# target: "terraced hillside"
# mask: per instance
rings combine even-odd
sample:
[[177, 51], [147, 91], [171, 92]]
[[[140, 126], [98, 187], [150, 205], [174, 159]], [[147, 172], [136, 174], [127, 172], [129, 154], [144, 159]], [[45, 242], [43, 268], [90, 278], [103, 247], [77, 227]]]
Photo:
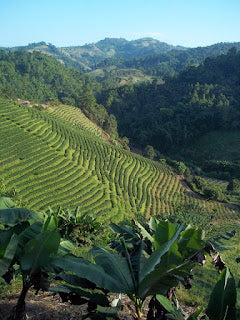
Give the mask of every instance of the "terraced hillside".
[[208, 202], [193, 196], [181, 183], [164, 163], [155, 162], [124, 150], [117, 146], [113, 146], [103, 141], [101, 137], [93, 134], [77, 125], [73, 126], [72, 123], [78, 124], [74, 113], [68, 112], [69, 108], [61, 106], [50, 111], [39, 111], [35, 109], [1, 100], [0, 105], [0, 117], [1, 121], [0, 134], [0, 177], [8, 187], [15, 187], [27, 203], [28, 207], [37, 210], [47, 209], [49, 205], [53, 208], [59, 205], [66, 207], [74, 207], [79, 205], [82, 212], [93, 212], [108, 220], [113, 219], [117, 221], [138, 215], [147, 216], [164, 213], [172, 214], [179, 204], [190, 203], [203, 205], [210, 213], [215, 213], [217, 218], [236, 218], [239, 213], [220, 203]]
[[80, 109], [72, 106], [66, 105], [59, 105], [52, 107], [47, 111], [51, 114], [55, 116], [54, 117], [62, 120], [70, 124], [74, 127], [94, 135], [95, 136], [102, 138], [104, 137], [103, 130], [87, 118]]

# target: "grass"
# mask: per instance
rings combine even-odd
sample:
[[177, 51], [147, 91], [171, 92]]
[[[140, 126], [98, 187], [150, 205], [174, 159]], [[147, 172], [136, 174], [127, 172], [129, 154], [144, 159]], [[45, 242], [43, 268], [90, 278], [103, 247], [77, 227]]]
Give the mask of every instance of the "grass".
[[[177, 294], [183, 304], [191, 306], [201, 306], [206, 307], [208, 303], [210, 295], [215, 284], [219, 276], [219, 274], [213, 265], [210, 257], [207, 257], [206, 263], [203, 267], [199, 267], [194, 270], [194, 277], [192, 281], [191, 280], [192, 287], [190, 290], [186, 290], [182, 285], [177, 289]], [[223, 260], [230, 269], [235, 279], [237, 284], [240, 279], [240, 265], [236, 262], [236, 258], [240, 256], [240, 223], [232, 224], [227, 223], [223, 226], [217, 226], [215, 232], [216, 233], [223, 233], [227, 231], [235, 230], [236, 234], [233, 238], [229, 240], [223, 241], [223, 243], [226, 247], [230, 247], [232, 249], [225, 250], [220, 253]]]

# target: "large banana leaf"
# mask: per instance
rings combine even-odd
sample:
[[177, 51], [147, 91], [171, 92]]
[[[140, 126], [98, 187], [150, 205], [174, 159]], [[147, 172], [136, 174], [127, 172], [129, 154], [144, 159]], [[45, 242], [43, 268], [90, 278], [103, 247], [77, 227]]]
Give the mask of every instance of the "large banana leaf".
[[12, 229], [9, 229], [5, 230], [0, 230], [0, 257], [1, 259], [4, 255], [6, 249], [11, 238], [13, 234], [13, 230]]
[[11, 208], [15, 206], [15, 203], [10, 199], [12, 198], [1, 196], [0, 199], [0, 209], [4, 209]]
[[17, 257], [20, 259], [24, 254], [25, 247], [27, 243], [31, 240], [35, 239], [41, 232], [42, 226], [42, 222], [38, 222], [40, 221], [36, 222], [24, 229], [19, 235], [19, 241], [16, 253]]
[[236, 320], [235, 308], [236, 300], [237, 300], [236, 293], [236, 288], [235, 281], [229, 269], [227, 268], [222, 271], [210, 297], [209, 303], [207, 308], [206, 313], [211, 320]]
[[18, 236], [14, 234], [13, 234], [10, 239], [10, 240], [5, 248], [4, 252], [1, 252], [0, 261], [0, 276], [2, 276], [7, 272], [10, 265], [14, 257], [18, 243]]
[[79, 296], [87, 298], [96, 303], [105, 306], [103, 305], [108, 305], [108, 300], [105, 294], [104, 294], [99, 290], [93, 290], [85, 288], [86, 289], [84, 289], [80, 287], [67, 285], [63, 285], [58, 287], [53, 287], [51, 288], [51, 292], [60, 293], [58, 292], [70, 293], [72, 292], [78, 294]]
[[140, 281], [142, 281], [148, 274], [154, 270], [156, 266], [160, 263], [161, 259], [164, 255], [164, 254], [168, 252], [174, 243], [176, 241], [182, 230], [182, 228], [179, 228], [178, 231], [175, 232], [172, 237], [169, 241], [162, 242], [163, 244], [155, 251], [154, 251], [141, 268], [140, 275]]
[[160, 264], [157, 268], [143, 278], [139, 286], [138, 293], [138, 297], [144, 300], [148, 296], [156, 294], [165, 294], [170, 288], [174, 287], [178, 284], [179, 280], [182, 280], [189, 275], [190, 271], [194, 265], [194, 263], [190, 261], [186, 261], [180, 265], [169, 268], [165, 266]]
[[21, 260], [21, 266], [23, 270], [28, 271], [32, 274], [41, 268], [46, 271], [50, 268], [51, 257], [57, 253], [59, 247], [60, 241], [60, 236], [59, 232], [55, 229], [56, 230], [50, 230], [42, 231], [36, 238], [31, 240], [25, 245], [24, 254]]
[[58, 254], [61, 255], [65, 255], [71, 253], [75, 248], [74, 244], [68, 240], [64, 240], [60, 242], [60, 245], [58, 250]]
[[179, 248], [179, 250], [184, 258], [190, 257], [191, 255], [204, 248], [205, 244], [203, 240], [204, 236], [204, 232], [202, 230], [198, 229], [194, 229], [189, 226], [183, 232], [182, 230], [181, 236], [178, 242]]
[[121, 282], [124, 287], [128, 289], [126, 290], [132, 292], [134, 284], [129, 267], [129, 266], [126, 259], [115, 253], [109, 250], [96, 247], [94, 247], [90, 252], [94, 257], [95, 262], [100, 266], [101, 266], [106, 273], [111, 273], [111, 276]]
[[83, 278], [78, 277], [77, 275], [66, 273], [61, 273], [57, 275], [63, 280], [69, 284], [73, 286], [84, 288], [89, 288], [93, 289], [97, 286], [88, 280]]
[[[128, 293], [128, 288], [125, 287], [125, 281], [123, 284], [118, 277], [116, 278], [112, 275], [116, 276], [116, 272], [113, 270], [113, 266], [109, 264], [109, 268], [105, 271], [102, 266], [96, 265], [89, 262], [81, 258], [77, 258], [72, 256], [64, 256], [62, 257], [57, 257], [53, 260], [53, 264], [57, 267], [61, 268], [62, 270], [69, 271], [74, 273], [81, 278], [85, 278], [94, 283], [99, 287], [107, 289], [114, 293]], [[120, 268], [119, 264], [116, 268]]]
[[[159, 221], [155, 227], [155, 231], [153, 235], [155, 249], [157, 249], [170, 240], [174, 235], [176, 231], [174, 226], [170, 223], [167, 221]], [[177, 242], [176, 241], [175, 246], [177, 245]]]
[[134, 221], [135, 225], [140, 229], [141, 234], [144, 240], [145, 239], [146, 239], [153, 243], [154, 241], [153, 237], [151, 235], [141, 224], [136, 221]]
[[20, 208], [8, 208], [10, 209], [6, 209], [0, 210], [0, 222], [9, 226], [14, 226], [21, 223], [21, 222], [28, 221], [29, 221], [30, 224], [36, 221], [39, 221], [43, 220], [43, 215], [39, 213], [35, 212], [31, 210]]
[[42, 228], [43, 231], [49, 230], [53, 230], [57, 229], [58, 225], [58, 221], [56, 217], [53, 215], [49, 215], [51, 216], [47, 216], [44, 221]]
[[170, 314], [167, 314], [167, 316], [169, 319], [178, 320], [184, 320], [184, 318], [181, 312], [178, 310], [176, 308], [167, 298], [162, 295], [156, 295], [156, 298], [160, 303]]

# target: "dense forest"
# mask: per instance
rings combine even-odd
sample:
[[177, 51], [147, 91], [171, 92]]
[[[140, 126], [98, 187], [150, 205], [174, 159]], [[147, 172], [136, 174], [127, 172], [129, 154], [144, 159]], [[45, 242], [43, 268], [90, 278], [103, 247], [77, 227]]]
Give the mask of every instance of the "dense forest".
[[174, 148], [182, 146], [192, 141], [207, 132], [218, 129], [223, 129], [232, 130], [240, 128], [240, 76], [239, 72], [240, 64], [240, 55], [234, 47], [225, 55], [221, 55], [215, 58], [207, 58], [204, 63], [197, 67], [191, 67], [181, 72], [177, 77], [166, 80], [164, 84], [159, 84], [155, 81], [151, 83], [145, 83], [134, 86], [125, 86], [118, 88], [107, 90], [98, 97], [98, 101], [106, 106], [107, 110], [115, 115], [118, 122], [120, 134], [128, 136], [132, 142], [141, 146], [151, 145], [161, 152], [167, 152]]
[[23, 50], [8, 52], [0, 50], [0, 88], [1, 96], [8, 98], [15, 99], [19, 98], [29, 100], [32, 104], [37, 103], [43, 103], [51, 99], [51, 101], [59, 101], [65, 104], [69, 104], [80, 108], [88, 117], [106, 130], [110, 134], [116, 135], [116, 121], [114, 115], [109, 115], [104, 107], [97, 103], [94, 95], [99, 89], [98, 83], [84, 73], [71, 68], [67, 68], [61, 63], [44, 54], [38, 52], [28, 53]]
[[98, 64], [95, 68], [103, 68], [105, 71], [105, 77], [107, 77], [109, 71], [114, 67], [118, 69], [136, 69], [148, 75], [164, 79], [175, 76], [181, 71], [190, 66], [197, 66], [201, 63], [208, 57], [214, 57], [222, 54], [226, 54], [233, 46], [240, 50], [240, 43], [220, 43], [205, 47], [189, 48], [174, 48], [168, 51], [160, 53], [155, 53], [153, 52], [147, 56], [130, 58], [127, 59], [122, 56], [110, 59], [106, 59]]

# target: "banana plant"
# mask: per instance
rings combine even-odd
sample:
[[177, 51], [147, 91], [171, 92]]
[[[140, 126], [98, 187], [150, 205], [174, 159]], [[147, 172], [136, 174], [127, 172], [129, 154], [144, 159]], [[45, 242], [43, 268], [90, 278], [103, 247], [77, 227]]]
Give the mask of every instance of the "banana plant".
[[162, 295], [157, 295], [156, 298], [165, 309], [168, 313], [167, 312], [166, 316], [168, 319], [177, 320], [197, 320], [199, 315], [200, 315], [203, 310], [203, 307], [199, 307], [195, 312], [190, 315], [189, 315], [186, 317], [183, 316], [182, 312], [177, 309], [176, 306], [171, 303], [167, 298]]
[[200, 230], [195, 230], [189, 227], [185, 229], [181, 225], [177, 228], [168, 221], [159, 222], [155, 232], [151, 237], [153, 239], [154, 249], [149, 254], [145, 249], [145, 245], [143, 240], [137, 236], [137, 240], [131, 251], [124, 238], [120, 239], [121, 250], [117, 251], [97, 247], [93, 247], [90, 252], [94, 258], [95, 264], [86, 260], [72, 256], [66, 254], [63, 258], [55, 257], [54, 264], [58, 267], [71, 273], [80, 278], [85, 278], [94, 283], [99, 287], [106, 289], [114, 293], [122, 293], [128, 295], [134, 304], [135, 308], [135, 318], [139, 320], [142, 316], [142, 309], [144, 302], [148, 296], [159, 294], [165, 295], [170, 288], [177, 286], [178, 283], [189, 275], [196, 263], [192, 259], [196, 253], [204, 247], [203, 235]]
[[237, 320], [237, 311], [240, 311], [239, 309], [240, 295], [239, 288], [236, 288], [235, 280], [229, 269], [230, 268], [225, 268], [221, 273], [217, 282], [211, 294], [209, 302], [206, 311], [207, 316], [211, 320]]
[[54, 269], [51, 262], [52, 256], [58, 254], [62, 256], [70, 251], [71, 247], [68, 241], [64, 241], [60, 243], [61, 238], [58, 229], [58, 219], [53, 215], [48, 216], [25, 209], [18, 208], [0, 210], [0, 222], [4, 227], [0, 232], [0, 275], [9, 282], [11, 281], [11, 274], [14, 265], [18, 265], [22, 276], [22, 289], [16, 306], [13, 310], [10, 319], [25, 319], [25, 300], [28, 290], [33, 287], [37, 290], [48, 290], [49, 285], [48, 272], [52, 272]]
[[11, 208], [15, 206], [15, 204], [12, 200], [11, 198], [4, 196], [0, 196], [0, 209], [4, 209]]

